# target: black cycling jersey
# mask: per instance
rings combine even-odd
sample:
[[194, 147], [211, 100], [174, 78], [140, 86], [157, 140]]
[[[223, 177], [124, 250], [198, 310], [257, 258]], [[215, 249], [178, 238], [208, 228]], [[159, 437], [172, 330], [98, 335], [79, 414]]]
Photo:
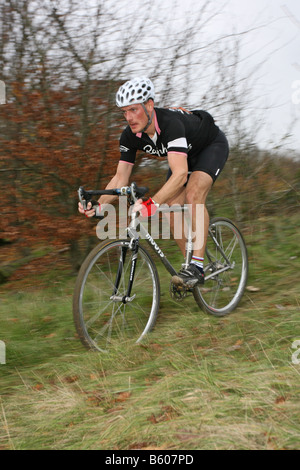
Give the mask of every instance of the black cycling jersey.
[[188, 111], [178, 108], [171, 109], [159, 108], [154, 108], [155, 112], [154, 116], [156, 133], [152, 139], [145, 133], [134, 134], [128, 125], [124, 130], [120, 139], [120, 148], [121, 156], [120, 160], [134, 165], [137, 149], [152, 155], [162, 157], [167, 157], [168, 152], [182, 153], [188, 155], [188, 160], [193, 159], [204, 149], [212, 143], [219, 134], [219, 129], [211, 115], [207, 112], [202, 110]]

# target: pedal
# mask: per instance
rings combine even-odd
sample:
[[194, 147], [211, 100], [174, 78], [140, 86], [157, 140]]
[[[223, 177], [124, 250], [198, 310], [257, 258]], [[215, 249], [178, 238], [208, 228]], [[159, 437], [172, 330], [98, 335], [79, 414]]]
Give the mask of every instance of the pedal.
[[173, 299], [177, 301], [183, 301], [184, 299], [187, 295], [187, 289], [182, 285], [178, 285], [174, 284], [171, 280], [170, 285], [170, 294]]
[[171, 280], [172, 283], [177, 286], [182, 286], [184, 285], [183, 281], [179, 276], [175, 275], [174, 275]]
[[186, 290], [189, 289], [193, 289], [195, 286], [199, 281], [196, 279], [184, 282], [180, 276], [174, 275], [171, 280], [172, 283], [179, 288], [180, 287]]

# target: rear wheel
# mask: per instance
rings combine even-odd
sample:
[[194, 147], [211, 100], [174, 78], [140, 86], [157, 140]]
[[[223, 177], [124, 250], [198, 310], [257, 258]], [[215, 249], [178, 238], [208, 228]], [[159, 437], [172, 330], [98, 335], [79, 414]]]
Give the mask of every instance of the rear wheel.
[[206, 253], [204, 269], [205, 275], [205, 281], [204, 286], [195, 287], [193, 291], [194, 297], [199, 306], [209, 313], [218, 316], [223, 316], [229, 313], [235, 309], [239, 303], [243, 295], [246, 286], [248, 274], [248, 259], [246, 246], [242, 235], [240, 231], [229, 219], [223, 218], [216, 218], [211, 220], [206, 249]]
[[138, 343], [154, 326], [158, 312], [160, 297], [160, 285], [157, 270], [151, 258], [146, 250], [140, 246], [138, 252], [133, 285], [130, 296], [126, 298], [129, 277], [131, 272], [133, 253], [130, 247], [130, 240], [115, 240], [117, 241], [102, 242], [91, 252], [81, 267], [76, 283], [73, 301], [73, 312], [76, 329], [80, 339], [87, 348], [105, 352], [109, 350], [113, 345], [122, 342], [130, 341]]

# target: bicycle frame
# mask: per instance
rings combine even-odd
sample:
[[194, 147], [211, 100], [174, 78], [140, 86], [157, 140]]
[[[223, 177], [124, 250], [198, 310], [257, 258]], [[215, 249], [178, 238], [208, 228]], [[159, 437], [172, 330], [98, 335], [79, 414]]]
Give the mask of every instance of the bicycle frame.
[[[130, 224], [127, 230], [129, 237], [137, 243], [139, 243], [139, 239], [141, 238], [145, 239], [153, 251], [159, 255], [160, 260], [163, 264], [166, 269], [172, 276], [178, 273], [162, 250], [139, 220], [135, 213], [134, 213]], [[189, 232], [184, 266], [188, 266], [192, 251], [191, 246], [191, 236]], [[177, 212], [182, 212], [187, 209], [184, 207], [179, 207], [174, 209]], [[171, 211], [165, 208], [159, 211], [163, 213], [169, 212]], [[140, 226], [140, 231], [139, 233], [135, 230], [139, 224]]]
[[[129, 238], [131, 239], [129, 247], [124, 247], [124, 250], [131, 249], [134, 253], [132, 258], [132, 262], [129, 281], [128, 282], [127, 295], [121, 299], [119, 296], [113, 295], [110, 300], [127, 302], [133, 300], [135, 296], [130, 297], [131, 293], [138, 254], [139, 241], [141, 237], [146, 240], [148, 244], [154, 252], [158, 254], [160, 260], [172, 277], [178, 273], [162, 250], [149, 233], [141, 223], [135, 213], [131, 215], [131, 222], [127, 230]], [[234, 264], [231, 264], [219, 243], [218, 242], [211, 229], [209, 229], [209, 235], [214, 242], [217, 249], [225, 260], [228, 265], [216, 270], [212, 273], [205, 276], [205, 280], [210, 279], [234, 267]], [[188, 234], [185, 258], [185, 261], [182, 265], [185, 269], [189, 264], [192, 254], [192, 229], [190, 219], [188, 219]], [[184, 212], [188, 210], [184, 205], [183, 207], [168, 209], [164, 208], [159, 211], [163, 213], [172, 212]], [[125, 259], [122, 251], [122, 255], [119, 262], [118, 273], [122, 271], [123, 264]], [[117, 274], [117, 276], [115, 287], [117, 291], [120, 280]], [[206, 250], [207, 257], [211, 262], [211, 257], [208, 250]], [[140, 228], [140, 233], [136, 229], [139, 224]]]
[[[155, 253], [159, 255], [160, 260], [171, 276], [178, 274], [176, 270], [162, 250], [149, 233], [140, 221], [136, 213], [132, 213], [130, 223], [126, 230], [130, 239], [129, 246], [124, 246], [122, 250], [111, 300], [116, 301], [121, 301], [125, 303], [134, 299], [135, 295], [131, 297], [131, 293], [138, 255], [139, 243], [141, 237], [146, 240], [148, 244]], [[80, 187], [78, 191], [80, 201], [85, 204], [90, 200], [93, 195], [102, 195], [107, 194], [120, 196], [125, 195], [130, 199], [132, 204], [138, 200], [136, 183], [132, 183], [130, 187], [123, 187], [119, 189], [92, 191], [85, 191]], [[127, 251], [129, 248], [133, 252], [132, 261], [126, 296], [121, 297], [116, 295], [119, 285]], [[233, 268], [225, 253], [212, 232], [211, 228], [209, 228], [209, 235], [212, 239], [217, 249], [225, 260], [227, 265], [219, 269], [215, 270], [210, 274], [205, 276], [205, 280], [212, 278], [223, 272]], [[192, 235], [192, 226], [190, 218], [188, 218], [188, 234], [186, 247], [185, 260], [181, 267], [186, 268], [190, 262], [193, 250]], [[157, 210], [162, 213], [179, 212], [188, 212], [188, 207], [184, 206], [174, 206], [170, 208], [162, 207]], [[206, 252], [207, 257], [211, 262], [211, 257], [207, 249]], [[146, 192], [147, 188], [139, 188]], [[136, 230], [139, 225], [140, 231]]]
[[[140, 222], [135, 212], [131, 216], [131, 223], [127, 228], [127, 232], [130, 239], [129, 246], [123, 246], [120, 258], [114, 288], [114, 292], [110, 299], [117, 302], [121, 301], [124, 303], [130, 302], [134, 299], [135, 295], [131, 297], [131, 292], [134, 280], [136, 265], [138, 255], [139, 243], [141, 237], [147, 241], [152, 250], [158, 254], [162, 263], [166, 269], [172, 276], [177, 274], [177, 272], [161, 249], [154, 240], [150, 234]], [[130, 273], [126, 295], [122, 297], [116, 295], [118, 288], [128, 248], [133, 251]], [[191, 253], [188, 249], [186, 255], [186, 261]], [[178, 208], [178, 212], [184, 210], [184, 208]], [[140, 232], [137, 231], [138, 224], [140, 227]]]

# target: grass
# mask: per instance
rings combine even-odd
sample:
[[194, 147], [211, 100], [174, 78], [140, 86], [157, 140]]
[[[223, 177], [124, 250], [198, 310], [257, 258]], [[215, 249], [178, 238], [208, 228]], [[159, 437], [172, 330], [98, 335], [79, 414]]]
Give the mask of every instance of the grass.
[[7, 364], [0, 367], [0, 449], [86, 449], [165, 449], [169, 450], [218, 449], [245, 449], [256, 450], [299, 449], [300, 438], [299, 383], [300, 365], [292, 363], [292, 342], [300, 338], [299, 323], [300, 296], [297, 281], [300, 265], [300, 252], [298, 241], [300, 218], [296, 216], [289, 219], [267, 218], [244, 230], [250, 257], [250, 274], [249, 285], [260, 289], [247, 291], [238, 309], [227, 317], [215, 318], [200, 311], [192, 298], [176, 304], [168, 294], [168, 280], [161, 270], [162, 294], [159, 317], [155, 328], [142, 345], [121, 345], [109, 354], [99, 354], [86, 351], [76, 338], [72, 317], [72, 296], [75, 279], [60, 271], [38, 280], [40, 288], [24, 287], [18, 282], [1, 290], [1, 326], [0, 339], [6, 343]]

